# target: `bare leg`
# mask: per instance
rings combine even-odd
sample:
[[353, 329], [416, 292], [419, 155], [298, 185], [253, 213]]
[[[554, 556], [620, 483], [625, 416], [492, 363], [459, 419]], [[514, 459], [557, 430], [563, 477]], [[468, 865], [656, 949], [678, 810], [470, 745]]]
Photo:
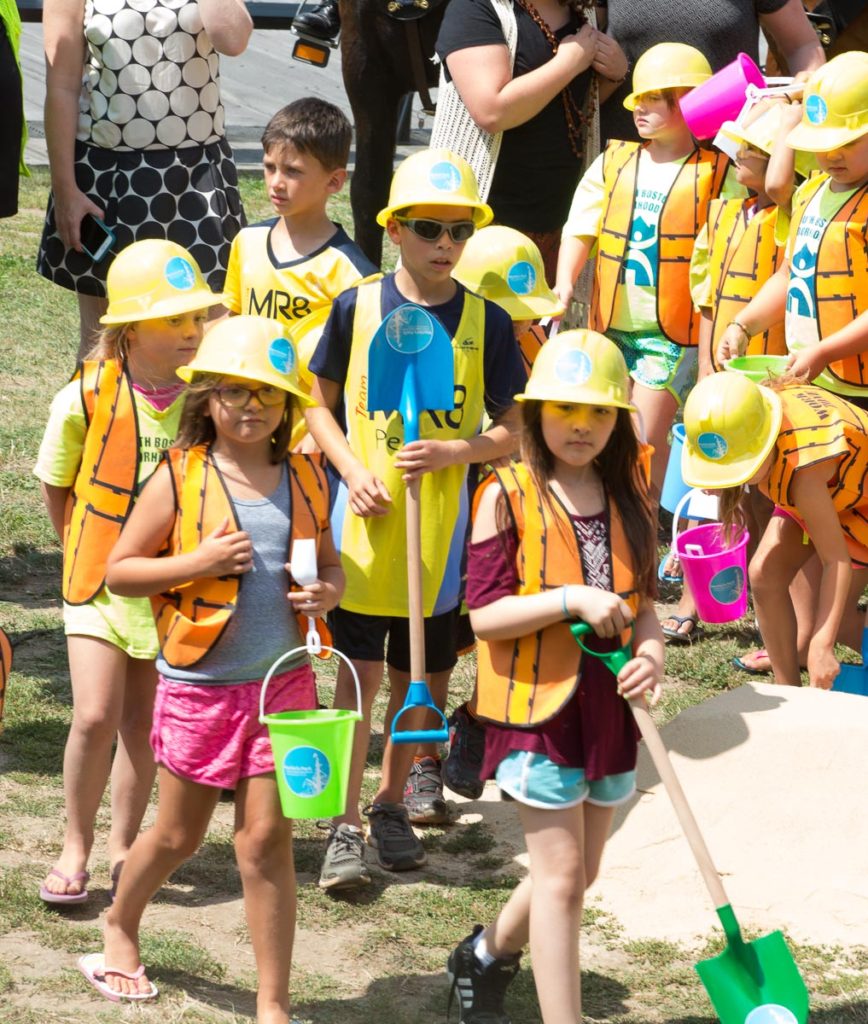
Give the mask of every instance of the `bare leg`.
[[289, 984], [296, 915], [296, 886], [292, 842], [292, 822], [282, 816], [276, 781], [273, 775], [264, 775], [242, 780], [236, 791], [236, 820], [235, 849], [243, 885], [245, 908], [258, 974], [257, 1009], [257, 1024], [289, 1024]]
[[668, 434], [674, 420], [678, 405], [674, 396], [666, 390], [652, 390], [634, 381], [631, 396], [633, 402], [639, 411], [646, 434], [646, 440], [655, 448], [651, 463], [651, 492], [655, 502], [659, 499], [669, 455]]
[[[382, 684], [384, 666], [382, 661], [367, 661], [357, 660], [353, 662], [358, 673], [362, 696], [363, 721], [357, 723], [355, 728], [348, 786], [346, 812], [334, 820], [338, 824], [346, 823], [361, 828], [362, 824], [359, 807], [360, 797], [370, 739], [372, 704]], [[335, 708], [357, 708], [357, 699], [354, 683], [349, 668], [342, 661], [338, 671], [334, 703]]]
[[[220, 794], [220, 788], [200, 785], [174, 775], [160, 765], [157, 816], [153, 828], [138, 836], [127, 854], [114, 903], [108, 910], [104, 930], [106, 967], [133, 973], [140, 965], [139, 932], [142, 917], [150, 900], [178, 866], [195, 853], [201, 843]], [[146, 992], [149, 988], [147, 976], [134, 981], [108, 972], [105, 980], [118, 992]]]
[[101, 329], [99, 319], [107, 310], [107, 299], [78, 293], [77, 297], [79, 305], [80, 317], [80, 341], [77, 359], [82, 360], [93, 346], [97, 335]]

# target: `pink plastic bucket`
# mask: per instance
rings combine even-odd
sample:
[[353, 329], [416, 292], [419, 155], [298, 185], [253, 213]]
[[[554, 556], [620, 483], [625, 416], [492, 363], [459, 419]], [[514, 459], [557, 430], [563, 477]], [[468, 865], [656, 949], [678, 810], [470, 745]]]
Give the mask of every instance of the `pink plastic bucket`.
[[733, 544], [727, 544], [723, 527], [716, 522], [689, 528], [673, 539], [673, 548], [682, 566], [685, 579], [694, 597], [699, 618], [708, 623], [728, 622], [741, 618], [747, 610], [747, 569], [746, 552], [748, 533], [744, 528], [737, 534]]
[[747, 54], [739, 53], [735, 60], [716, 73], [709, 79], [689, 92], [679, 101], [682, 114], [693, 136], [698, 139], [712, 138], [717, 133], [724, 121], [736, 119], [744, 105], [748, 86], [752, 84], [760, 88], [765, 87], [765, 80], [759, 68]]

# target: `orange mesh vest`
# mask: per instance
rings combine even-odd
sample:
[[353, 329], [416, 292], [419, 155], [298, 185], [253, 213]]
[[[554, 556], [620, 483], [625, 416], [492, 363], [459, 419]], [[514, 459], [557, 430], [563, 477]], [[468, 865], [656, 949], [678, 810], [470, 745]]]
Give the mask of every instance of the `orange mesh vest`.
[[[151, 598], [162, 654], [168, 664], [177, 668], [186, 668], [199, 662], [219, 639], [234, 611], [243, 577], [233, 576], [196, 579]], [[164, 555], [176, 555], [192, 551], [227, 518], [238, 529], [238, 522], [230, 495], [209, 450], [204, 445], [188, 449], [170, 449], [164, 455], [171, 473], [176, 505], [175, 522]], [[290, 531], [287, 560], [295, 539], [320, 539], [323, 529], [328, 528], [328, 487], [321, 460], [316, 457], [292, 454], [287, 458], [290, 490]], [[331, 637], [323, 620], [317, 622], [323, 644], [331, 644]], [[297, 615], [300, 631], [303, 637], [308, 627], [305, 616]], [[292, 590], [301, 589], [290, 580]]]
[[[700, 317], [692, 303], [689, 284], [689, 269], [695, 238], [707, 220], [710, 201], [719, 195], [728, 165], [726, 155], [695, 149], [681, 167], [661, 211], [658, 229], [659, 262], [656, 294], [658, 325], [668, 339], [682, 346], [698, 345]], [[640, 143], [614, 140], [609, 142], [604, 155], [603, 169], [605, 200], [598, 245], [590, 327], [604, 334], [610, 324], [618, 289], [623, 283], [623, 268], [634, 217]]]
[[[868, 185], [865, 185], [844, 202], [825, 228], [820, 243], [813, 282], [814, 302], [821, 341], [844, 327], [868, 309]], [[868, 352], [862, 352], [828, 364], [827, 371], [832, 377], [851, 385], [868, 387]], [[791, 222], [790, 247], [794, 251], [798, 226], [810, 201], [828, 180], [828, 175], [820, 174], [812, 177], [795, 195]]]
[[533, 325], [517, 339], [517, 341], [525, 371], [529, 377], [534, 362], [540, 350], [547, 340], [545, 332], [541, 326]]
[[[533, 727], [550, 719], [562, 709], [579, 687], [581, 652], [565, 620], [517, 639], [493, 640], [478, 639], [476, 713], [484, 719], [517, 727]], [[516, 562], [519, 595], [538, 593], [570, 584], [582, 584], [584, 580], [578, 543], [571, 520], [556, 495], [550, 492], [555, 510], [554, 517], [542, 500], [525, 466], [513, 463], [508, 469], [498, 470], [480, 487], [476, 502], [486, 486], [501, 485], [519, 540]], [[621, 520], [614, 506], [609, 504], [610, 548], [614, 591], [626, 599], [635, 613], [638, 603], [629, 550]]]
[[[752, 299], [769, 277], [779, 269], [784, 259], [784, 249], [775, 242], [775, 228], [777, 220], [777, 207], [768, 207], [759, 211], [748, 222], [747, 211], [756, 200], [716, 199], [710, 204], [709, 221], [709, 248], [713, 311], [712, 344], [712, 360], [715, 371], [722, 369], [715, 356], [719, 341], [728, 326]], [[782, 322], [751, 338], [745, 353], [751, 355], [784, 355], [787, 351]]]
[[868, 414], [836, 394], [813, 385], [794, 385], [779, 391], [783, 409], [782, 422], [769, 474], [759, 487], [775, 504], [788, 512], [804, 527], [791, 496], [792, 479], [799, 469], [825, 462], [828, 467], [827, 487], [837, 513], [851, 559], [862, 566], [868, 565]]
[[83, 362], [77, 371], [87, 428], [80, 467], [67, 501], [64, 523], [63, 598], [68, 604], [81, 605], [93, 599], [104, 586], [107, 559], [133, 506], [138, 475], [139, 441], [135, 401], [128, 373], [121, 362], [113, 360]]

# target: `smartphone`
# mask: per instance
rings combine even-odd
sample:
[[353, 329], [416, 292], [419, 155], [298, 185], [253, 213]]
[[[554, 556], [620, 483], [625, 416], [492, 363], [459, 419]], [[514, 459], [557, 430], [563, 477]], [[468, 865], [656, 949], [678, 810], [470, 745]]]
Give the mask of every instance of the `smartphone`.
[[85, 253], [96, 263], [100, 262], [108, 253], [114, 244], [115, 238], [114, 232], [102, 221], [90, 214], [86, 214], [83, 218], [80, 225], [80, 238], [82, 247]]

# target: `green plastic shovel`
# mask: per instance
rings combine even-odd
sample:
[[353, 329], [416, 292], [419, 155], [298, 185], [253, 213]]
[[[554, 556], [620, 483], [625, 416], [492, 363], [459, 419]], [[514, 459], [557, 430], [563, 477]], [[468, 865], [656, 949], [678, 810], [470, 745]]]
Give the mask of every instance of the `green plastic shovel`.
[[[368, 357], [368, 407], [370, 412], [399, 413], [403, 420], [405, 445], [419, 439], [419, 414], [425, 410], [446, 411], [454, 409], [454, 359], [451, 340], [441, 322], [421, 306], [406, 302], [387, 315], [371, 340]], [[445, 742], [449, 739], [446, 717], [433, 701], [425, 677], [425, 656], [419, 492], [419, 478], [407, 484], [406, 515], [411, 679], [404, 705], [393, 718], [390, 733], [392, 742], [405, 743]], [[439, 716], [440, 724], [433, 729], [397, 729], [398, 721], [408, 710], [424, 707]]]
[[[782, 933], [777, 931], [749, 942], [745, 941], [734, 912], [667, 753], [666, 749], [643, 700], [630, 701], [634, 716], [655, 766], [665, 787], [712, 899], [727, 940], [727, 947], [718, 956], [698, 962], [695, 966], [722, 1024], [807, 1024], [809, 1012], [808, 991]], [[587, 623], [579, 622], [569, 626], [582, 651], [601, 659], [615, 676], [632, 657], [632, 638], [619, 650], [603, 653], [590, 650], [582, 641], [582, 637], [593, 632]]]

